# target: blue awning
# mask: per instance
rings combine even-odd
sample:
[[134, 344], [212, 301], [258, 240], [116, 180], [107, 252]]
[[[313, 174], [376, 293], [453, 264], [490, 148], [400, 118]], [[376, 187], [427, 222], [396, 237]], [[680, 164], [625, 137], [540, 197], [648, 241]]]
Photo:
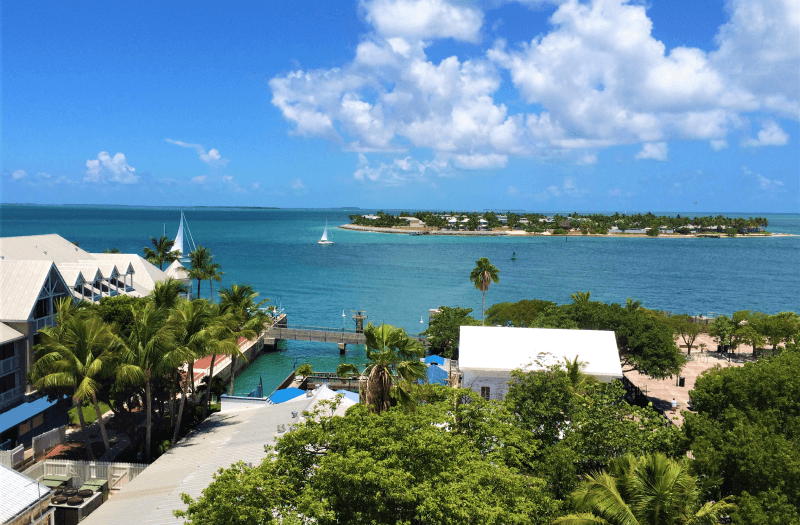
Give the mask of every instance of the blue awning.
[[0, 432], [3, 432], [14, 426], [24, 422], [43, 412], [57, 403], [57, 399], [51, 402], [44, 397], [31, 402], [23, 404], [5, 412], [0, 415]]
[[274, 393], [270, 396], [270, 400], [274, 403], [281, 403], [295, 398], [305, 394], [305, 391], [294, 387], [290, 387], [285, 389], [279, 390]]
[[427, 368], [427, 382], [430, 384], [437, 384], [448, 385], [448, 373], [437, 365], [433, 364]]
[[443, 357], [436, 355], [431, 355], [425, 358], [425, 363], [428, 364], [435, 363], [441, 366], [444, 365], [445, 360]]

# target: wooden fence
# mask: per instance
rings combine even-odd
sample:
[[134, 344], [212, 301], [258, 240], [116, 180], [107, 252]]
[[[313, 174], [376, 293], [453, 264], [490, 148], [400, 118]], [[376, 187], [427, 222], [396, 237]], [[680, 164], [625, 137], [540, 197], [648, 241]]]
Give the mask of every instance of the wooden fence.
[[72, 478], [71, 487], [78, 488], [91, 479], [103, 479], [108, 480], [110, 490], [116, 490], [120, 489], [142, 472], [148, 466], [144, 464], [96, 462], [65, 460], [45, 459], [32, 466], [22, 473], [27, 476], [38, 481], [47, 475], [55, 475], [68, 476]]

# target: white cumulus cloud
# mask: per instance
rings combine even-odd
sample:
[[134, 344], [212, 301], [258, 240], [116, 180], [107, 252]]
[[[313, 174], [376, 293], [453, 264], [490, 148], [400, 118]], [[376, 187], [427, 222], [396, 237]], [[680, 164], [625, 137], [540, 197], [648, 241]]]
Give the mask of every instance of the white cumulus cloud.
[[775, 121], [767, 121], [758, 133], [756, 138], [743, 141], [743, 146], [750, 147], [773, 146], [782, 146], [788, 143], [789, 137]]
[[191, 179], [192, 182], [198, 184], [203, 184], [207, 181], [207, 176], [203, 175], [201, 176], [196, 176]]
[[138, 182], [139, 178], [135, 173], [135, 168], [127, 163], [124, 153], [117, 153], [112, 157], [106, 151], [102, 151], [98, 154], [97, 159], [91, 159], [86, 161], [86, 169], [84, 181], [89, 182], [115, 182], [123, 184], [132, 184]]
[[[716, 151], [726, 148], [729, 134], [748, 128], [750, 118], [766, 119], [762, 132], [742, 145], [785, 144], [789, 138], [774, 119], [800, 117], [800, 82], [786, 71], [800, 71], [800, 5], [795, 0], [729, 1], [730, 18], [720, 29], [712, 52], [685, 46], [670, 48], [653, 36], [653, 24], [643, 3], [624, 0], [561, 0], [552, 2], [549, 30], [525, 41], [482, 42], [484, 11], [496, 4], [430, 0], [362, 0], [360, 5], [370, 29], [358, 45], [352, 60], [328, 69], [296, 70], [270, 79], [272, 101], [297, 135], [325, 137], [346, 151], [383, 154], [384, 162], [362, 165], [354, 175], [359, 180], [403, 184], [412, 172], [430, 177], [426, 162], [443, 162], [448, 168], [491, 169], [506, 166], [510, 157], [561, 159], [584, 165], [598, 163], [598, 150], [619, 145], [644, 144], [637, 158], [666, 160], [669, 140], [704, 140]], [[475, 44], [469, 56], [452, 55], [434, 62], [425, 51], [440, 39], [453, 39]], [[411, 168], [403, 169], [387, 156], [403, 155]], [[410, 150], [431, 160], [406, 158]], [[514, 99], [513, 112], [504, 101]]]
[[650, 159], [662, 161], [667, 161], [668, 147], [666, 142], [659, 142], [657, 143], [648, 143], [644, 144], [641, 151], [636, 155], [636, 159]]
[[24, 179], [27, 175], [26, 171], [20, 169], [15, 171], [11, 174], [12, 179], [17, 180]]

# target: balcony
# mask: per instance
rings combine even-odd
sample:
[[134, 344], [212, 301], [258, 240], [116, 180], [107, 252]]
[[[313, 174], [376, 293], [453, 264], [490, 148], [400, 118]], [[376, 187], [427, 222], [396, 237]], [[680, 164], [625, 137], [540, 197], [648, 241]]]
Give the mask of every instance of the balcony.
[[15, 388], [7, 391], [0, 394], [0, 407], [14, 400], [22, 394], [22, 390], [19, 386]]
[[35, 328], [36, 331], [40, 330], [45, 327], [51, 326], [55, 326], [55, 321], [53, 316], [49, 316], [41, 318], [34, 320]]
[[19, 368], [19, 356], [13, 356], [11, 357], [0, 361], [0, 376], [4, 375], [13, 371]]

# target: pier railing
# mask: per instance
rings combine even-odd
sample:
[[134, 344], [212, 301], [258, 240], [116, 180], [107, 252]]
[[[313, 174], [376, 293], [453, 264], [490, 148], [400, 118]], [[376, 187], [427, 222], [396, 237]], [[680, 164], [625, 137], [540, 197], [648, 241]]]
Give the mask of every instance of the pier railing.
[[[320, 327], [304, 325], [288, 325], [286, 326], [274, 326], [267, 331], [267, 336], [279, 339], [302, 340], [309, 340], [321, 342], [331, 342], [353, 344], [363, 344], [365, 340], [364, 333], [353, 329], [342, 328]], [[419, 340], [421, 342], [425, 340], [425, 336], [418, 334], [407, 334], [410, 338]]]

